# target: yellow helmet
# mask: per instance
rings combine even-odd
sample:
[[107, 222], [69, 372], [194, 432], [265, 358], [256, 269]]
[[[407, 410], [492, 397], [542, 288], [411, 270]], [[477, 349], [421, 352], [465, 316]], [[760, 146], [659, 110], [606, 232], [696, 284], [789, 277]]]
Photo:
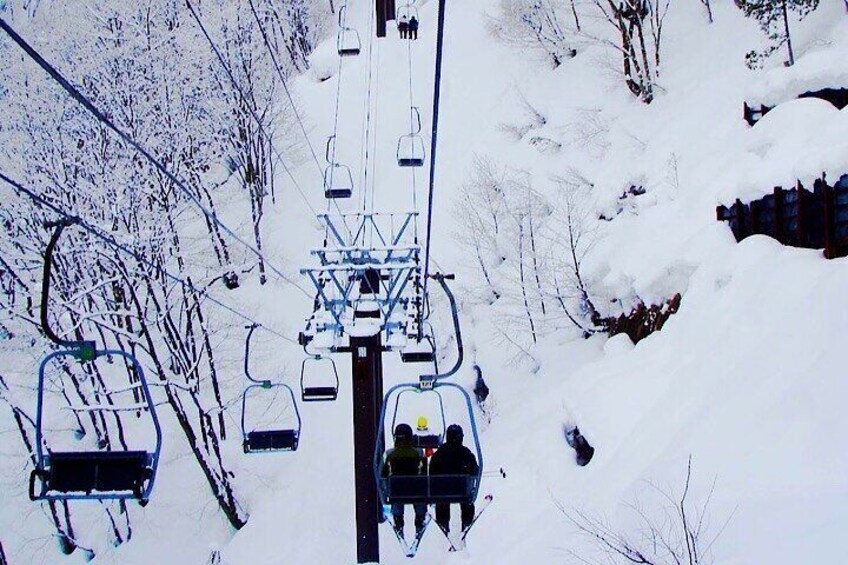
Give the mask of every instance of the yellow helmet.
[[417, 429], [420, 431], [427, 430], [428, 428], [428, 421], [426, 417], [424, 416], [420, 416], [417, 421]]

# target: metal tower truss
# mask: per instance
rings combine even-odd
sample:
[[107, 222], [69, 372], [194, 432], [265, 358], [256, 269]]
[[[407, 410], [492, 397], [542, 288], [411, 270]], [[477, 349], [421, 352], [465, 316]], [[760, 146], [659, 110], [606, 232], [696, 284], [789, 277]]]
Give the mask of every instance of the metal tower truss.
[[[421, 280], [420, 247], [415, 233], [416, 211], [396, 214], [358, 213], [337, 215], [319, 214], [318, 219], [324, 226], [327, 234], [325, 247], [310, 252], [319, 261], [317, 266], [301, 269], [301, 274], [308, 276], [316, 288], [316, 311], [307, 327], [324, 338], [315, 341], [313, 345], [326, 344], [331, 350], [338, 346], [338, 338], [345, 334], [349, 336], [376, 329], [386, 332], [388, 344], [399, 342], [392, 336], [399, 336], [403, 343], [410, 327], [410, 321], [417, 319], [421, 303]], [[326, 339], [328, 333], [333, 337]]]

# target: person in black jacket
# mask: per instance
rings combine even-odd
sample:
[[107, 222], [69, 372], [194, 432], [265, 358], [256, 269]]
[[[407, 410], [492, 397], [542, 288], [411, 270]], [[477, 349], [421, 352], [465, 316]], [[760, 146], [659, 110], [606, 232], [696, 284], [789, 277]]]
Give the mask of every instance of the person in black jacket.
[[[479, 469], [477, 459], [471, 451], [463, 445], [463, 428], [456, 424], [451, 424], [446, 431], [446, 441], [431, 458], [430, 467], [430, 475], [475, 475]], [[436, 521], [445, 532], [449, 532], [450, 516], [450, 505], [436, 503]], [[460, 503], [462, 527], [463, 531], [470, 526], [475, 514], [475, 508], [473, 503]]]
[[[395, 447], [387, 451], [380, 475], [384, 477], [397, 476], [408, 476], [427, 475], [427, 460], [418, 449], [414, 448], [412, 428], [407, 424], [398, 424], [394, 431]], [[404, 518], [404, 504], [392, 504], [392, 514], [395, 528], [403, 538]], [[415, 522], [416, 533], [423, 528], [427, 512], [427, 504], [414, 504]]]
[[408, 25], [408, 35], [409, 39], [416, 40], [418, 37], [419, 20], [413, 15], [410, 19]]

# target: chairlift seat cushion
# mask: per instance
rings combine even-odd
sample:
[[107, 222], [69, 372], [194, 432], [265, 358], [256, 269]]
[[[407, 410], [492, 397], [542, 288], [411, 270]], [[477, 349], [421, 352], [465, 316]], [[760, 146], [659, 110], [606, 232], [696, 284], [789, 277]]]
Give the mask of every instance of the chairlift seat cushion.
[[381, 319], [381, 312], [378, 307], [377, 309], [359, 309], [355, 310], [354, 315], [355, 319]]
[[432, 351], [424, 350], [422, 351], [401, 351], [401, 360], [405, 363], [430, 363], [434, 361], [435, 357], [434, 353]]
[[302, 400], [307, 401], [335, 400], [339, 391], [334, 387], [305, 387], [302, 391]]
[[420, 167], [424, 165], [424, 159], [420, 158], [412, 158], [402, 157], [398, 159], [398, 165], [401, 167]]
[[144, 451], [118, 451], [114, 452], [54, 452], [49, 455], [49, 463], [47, 471], [47, 490], [68, 493], [119, 492], [128, 491], [140, 496], [144, 482], [152, 476], [152, 470], [149, 465], [149, 454]]
[[299, 437], [297, 430], [289, 429], [282, 430], [272, 430], [252, 431], [248, 433], [244, 443], [245, 452], [266, 451], [293, 451], [297, 449]]
[[342, 56], [354, 56], [360, 53], [360, 47], [346, 47], [338, 49], [338, 54]]
[[331, 199], [350, 198], [352, 195], [352, 190], [349, 188], [329, 188], [325, 190], [325, 196], [327, 199]]
[[468, 503], [473, 502], [477, 477], [473, 475], [435, 475], [433, 476], [398, 476], [382, 479], [384, 494], [387, 504], [412, 504], [421, 503], [425, 504], [444, 503]]

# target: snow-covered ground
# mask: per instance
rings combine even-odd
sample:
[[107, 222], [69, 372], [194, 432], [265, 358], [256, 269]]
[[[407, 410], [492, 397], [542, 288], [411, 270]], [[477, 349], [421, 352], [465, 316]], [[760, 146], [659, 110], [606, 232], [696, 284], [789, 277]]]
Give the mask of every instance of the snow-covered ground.
[[[493, 1], [448, 2], [433, 245], [439, 268], [459, 274], [460, 286], [479, 276], [456, 242], [452, 206], [477, 154], [529, 171], [542, 192], [549, 176], [574, 168], [595, 184], [586, 205], [601, 214], [633, 183], [646, 187], [630, 208], [599, 227], [598, 240], [585, 265], [603, 296], [637, 296], [654, 303], [681, 291], [682, 306], [661, 331], [634, 346], [625, 337], [581, 339], [568, 330], [549, 336], [532, 351], [540, 370], [512, 362], [514, 354], [495, 335], [492, 307], [466, 303], [461, 315], [471, 356], [457, 381], [472, 384], [471, 362], [480, 363], [496, 404], [496, 415], [481, 435], [488, 470], [504, 469], [506, 477], [486, 476], [481, 490], [496, 497], [469, 537], [467, 553], [451, 554], [434, 525], [426, 534], [416, 559], [421, 563], [577, 563], [571, 551], [592, 560], [591, 545], [569, 522], [560, 508], [606, 517], [622, 531], [637, 532], [629, 504], [641, 500], [646, 513], [661, 519], [662, 506], [653, 485], [680, 493], [691, 454], [693, 467], [691, 498], [703, 502], [715, 482], [708, 521], [716, 564], [841, 563], [840, 533], [848, 527], [848, 455], [840, 434], [848, 422], [842, 338], [848, 331], [848, 317], [839, 305], [848, 281], [848, 259], [825, 260], [819, 251], [788, 248], [760, 235], [737, 244], [727, 226], [715, 221], [715, 205], [768, 192], [775, 185], [848, 171], [848, 114], [805, 99], [777, 108], [752, 129], [741, 118], [742, 102], [749, 93], [787, 88], [781, 74], [840, 78], [846, 87], [844, 69], [831, 71], [848, 44], [843, 3], [830, 0], [798, 27], [799, 69], [752, 72], [744, 67], [744, 53], [756, 45], [760, 32], [731, 5], [714, 5], [716, 23], [708, 26], [699, 2], [673, 2], [666, 24], [660, 95], [649, 107], [641, 104], [599, 63], [616, 55], [592, 44], [553, 72], [487, 35], [484, 16], [496, 8]], [[337, 403], [302, 404], [303, 438], [295, 454], [244, 457], [237, 436], [228, 441], [226, 456], [236, 470], [239, 491], [251, 516], [246, 527], [233, 535], [207, 498], [206, 486], [178, 438], [165, 446], [163, 468], [150, 506], [134, 512], [134, 540], [112, 551], [101, 551], [97, 563], [205, 563], [214, 549], [227, 565], [355, 563], [353, 468], [349, 360], [337, 357], [342, 386]], [[343, 61], [337, 159], [350, 165], [360, 188], [365, 181], [362, 146], [367, 84], [371, 84], [374, 144], [369, 150], [369, 182], [379, 209], [398, 212], [411, 208], [410, 171], [396, 168], [394, 145], [408, 126], [408, 47], [390, 31], [388, 39], [369, 41], [370, 2], [352, 1], [349, 17], [364, 39], [362, 55]], [[267, 217], [265, 238], [271, 254], [295, 270], [321, 238], [309, 210], [283, 176], [283, 197]], [[298, 79], [296, 90], [318, 151], [332, 128], [338, 72], [332, 40], [313, 54], [315, 69], [334, 75], [321, 83], [314, 72]], [[312, 304], [288, 286], [272, 284], [240, 288], [238, 298], [264, 321], [295, 336]], [[420, 3], [421, 37], [413, 46], [415, 99], [429, 133], [437, 2], [424, 0]], [[14, 512], [0, 511], [0, 530], [12, 562], [63, 562], [56, 551], [31, 529], [40, 518], [17, 519]], [[254, 373], [282, 374], [295, 385], [301, 356], [297, 348], [265, 335], [255, 345]], [[535, 133], [563, 144], [560, 153], [550, 154], [504, 135], [499, 125], [522, 119], [521, 95], [547, 115], [548, 123]], [[562, 423], [576, 421], [597, 452], [589, 467], [579, 468], [562, 436]], [[296, 172], [315, 209], [325, 207], [314, 163], [306, 162]], [[218, 344], [229, 360], [231, 396], [237, 393], [242, 342], [239, 336]], [[417, 379], [417, 373], [386, 355], [386, 386]], [[381, 529], [382, 563], [407, 561], [387, 526]], [[19, 485], [3, 484], [3, 507], [39, 512], [22, 498]], [[575, 132], [589, 110], [603, 126], [591, 144]], [[416, 172], [417, 204], [424, 208], [427, 169]], [[342, 209], [362, 206], [357, 194]]]

